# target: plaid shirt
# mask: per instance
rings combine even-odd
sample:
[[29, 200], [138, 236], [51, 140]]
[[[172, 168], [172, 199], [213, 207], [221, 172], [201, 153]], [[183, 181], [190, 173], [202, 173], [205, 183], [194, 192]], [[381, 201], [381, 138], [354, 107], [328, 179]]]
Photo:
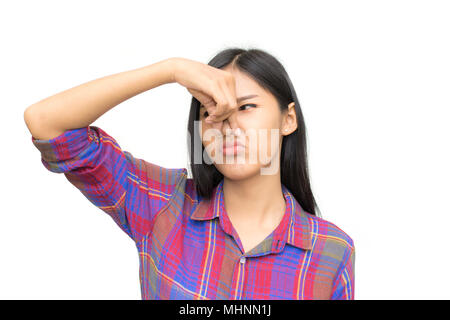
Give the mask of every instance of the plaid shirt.
[[275, 230], [253, 249], [245, 254], [239, 237], [224, 208], [223, 179], [215, 188], [211, 199], [204, 199], [197, 195], [192, 179], [187, 177], [187, 168], [165, 168], [134, 157], [128, 151], [123, 151], [115, 140], [100, 128], [92, 125], [82, 128], [68, 130], [53, 139], [41, 140], [31, 137], [33, 144], [41, 151], [43, 165], [52, 172], [61, 173], [92, 203], [112, 217], [115, 222], [134, 242], [138, 250], [140, 261], [139, 273], [142, 299], [354, 299], [354, 269], [355, 253], [353, 241], [345, 232], [330, 222], [305, 212], [287, 188], [282, 184], [282, 191], [286, 200], [286, 210], [282, 220]]

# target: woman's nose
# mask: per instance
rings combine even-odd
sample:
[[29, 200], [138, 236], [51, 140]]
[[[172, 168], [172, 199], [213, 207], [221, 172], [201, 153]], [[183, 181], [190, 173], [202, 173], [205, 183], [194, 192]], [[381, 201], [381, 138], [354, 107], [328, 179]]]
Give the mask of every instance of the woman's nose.
[[222, 130], [222, 134], [225, 135], [227, 134], [227, 130], [229, 135], [239, 131], [236, 130], [240, 127], [239, 126], [237, 116], [237, 112], [233, 112], [228, 118], [223, 121]]

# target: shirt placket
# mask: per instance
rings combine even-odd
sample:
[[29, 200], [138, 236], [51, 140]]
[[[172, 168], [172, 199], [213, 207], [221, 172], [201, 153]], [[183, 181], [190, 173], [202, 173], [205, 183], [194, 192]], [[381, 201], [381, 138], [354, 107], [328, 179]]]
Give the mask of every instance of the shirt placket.
[[236, 262], [234, 271], [233, 273], [232, 290], [230, 298], [232, 300], [241, 300], [244, 290], [246, 275], [246, 271], [247, 257], [243, 254]]
[[240, 254], [236, 256], [236, 260], [235, 260], [231, 286], [230, 299], [233, 300], [240, 300], [243, 294], [246, 276], [246, 266], [248, 262], [247, 259], [248, 259], [243, 252], [244, 252], [242, 244], [237, 233], [228, 218], [224, 217], [223, 225], [224, 231], [230, 235], [234, 240], [234, 242]]
[[220, 223], [222, 228], [224, 232], [231, 236], [234, 240], [234, 242], [237, 247], [240, 254], [236, 256], [236, 260], [234, 264], [234, 267], [231, 285], [230, 298], [232, 300], [240, 300], [243, 294], [246, 275], [246, 267], [247, 261], [242, 244], [236, 231], [232, 225], [228, 217], [224, 212], [225, 212], [223, 200], [220, 193], [219, 193], [217, 208], [220, 212]]

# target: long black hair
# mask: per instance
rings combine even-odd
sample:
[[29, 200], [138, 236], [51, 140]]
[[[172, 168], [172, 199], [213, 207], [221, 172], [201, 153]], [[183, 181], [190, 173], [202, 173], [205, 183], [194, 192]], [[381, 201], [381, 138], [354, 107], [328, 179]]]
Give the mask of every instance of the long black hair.
[[[272, 55], [262, 50], [254, 48], [249, 49], [235, 48], [228, 48], [219, 52], [208, 62], [210, 66], [221, 69], [232, 63], [241, 71], [245, 73], [253, 79], [262, 87], [272, 93], [278, 102], [281, 111], [287, 109], [289, 103], [295, 102], [295, 109], [297, 117], [297, 129], [289, 135], [283, 137], [280, 159], [280, 169], [281, 183], [287, 187], [304, 210], [313, 215], [317, 215], [316, 210], [317, 205], [311, 189], [307, 159], [306, 129], [303, 116], [295, 90], [287, 73], [281, 63]], [[194, 121], [199, 121], [200, 102], [194, 97], [192, 97], [188, 123], [188, 131], [189, 135], [188, 146], [192, 177], [198, 196], [210, 198], [214, 189], [223, 178], [223, 174], [212, 164], [206, 164], [201, 156], [201, 163], [194, 161], [194, 140], [202, 145], [202, 155], [204, 150], [199, 131], [195, 129]]]

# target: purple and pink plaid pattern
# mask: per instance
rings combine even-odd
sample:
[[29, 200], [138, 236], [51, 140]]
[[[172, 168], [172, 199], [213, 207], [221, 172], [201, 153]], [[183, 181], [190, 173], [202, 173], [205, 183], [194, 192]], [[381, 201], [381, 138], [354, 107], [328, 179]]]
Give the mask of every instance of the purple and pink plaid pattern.
[[287, 188], [282, 184], [282, 189], [286, 202], [286, 212], [277, 228], [257, 246], [245, 254], [240, 239], [225, 210], [222, 190], [223, 180], [216, 186], [211, 200], [197, 196], [192, 178], [187, 178], [187, 168], [165, 168], [134, 157], [128, 151], [123, 151], [115, 140], [100, 128], [92, 125], [82, 128], [68, 130], [54, 139], [42, 140], [31, 137], [34, 145], [41, 151], [43, 165], [52, 172], [61, 173], [92, 203], [112, 217], [116, 224], [131, 237], [138, 250], [140, 262], [141, 299], [354, 299], [354, 274], [355, 252], [353, 240], [343, 231], [331, 222], [305, 212]]

